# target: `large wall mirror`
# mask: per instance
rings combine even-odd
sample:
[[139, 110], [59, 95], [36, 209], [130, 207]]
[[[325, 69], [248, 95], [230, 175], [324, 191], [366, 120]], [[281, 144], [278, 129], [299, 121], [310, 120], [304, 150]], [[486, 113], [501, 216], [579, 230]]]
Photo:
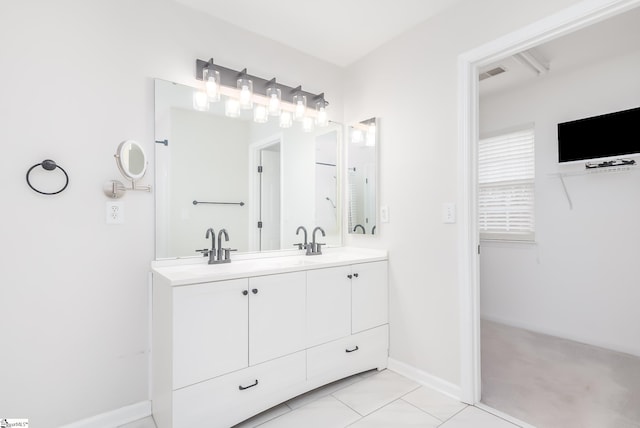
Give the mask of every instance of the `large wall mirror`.
[[353, 234], [375, 235], [377, 227], [377, 154], [379, 144], [378, 119], [371, 118], [352, 125], [348, 127], [347, 173], [348, 193], [347, 221], [348, 233]]
[[155, 80], [156, 184], [156, 259], [197, 256], [196, 250], [206, 248], [209, 244], [205, 238], [206, 230], [225, 228], [229, 234], [229, 246], [241, 252], [268, 251], [290, 249], [303, 238], [295, 233], [299, 225], [311, 230], [316, 226], [322, 227], [327, 235], [321, 239], [329, 246], [341, 246], [341, 216], [338, 156], [343, 126], [330, 121], [329, 126], [306, 132], [295, 122], [291, 128], [280, 128], [277, 116], [264, 123], [256, 123], [249, 109], [236, 118], [225, 117], [224, 102], [211, 103], [209, 111], [196, 111], [193, 107], [193, 88], [167, 81]]

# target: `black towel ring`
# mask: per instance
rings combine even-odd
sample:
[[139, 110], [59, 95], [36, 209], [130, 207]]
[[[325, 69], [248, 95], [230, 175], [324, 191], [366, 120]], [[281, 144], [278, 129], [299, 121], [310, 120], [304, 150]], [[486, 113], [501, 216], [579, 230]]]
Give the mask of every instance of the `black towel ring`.
[[[38, 164], [33, 165], [26, 173], [26, 179], [27, 183], [31, 189], [38, 193], [45, 195], [53, 195], [58, 194], [65, 190], [69, 183], [69, 177], [66, 171], [61, 167], [57, 165], [55, 161], [47, 159]], [[37, 189], [32, 185], [30, 181], [29, 176], [32, 170], [38, 166], [42, 166], [42, 168], [48, 171], [52, 171], [57, 168], [61, 170], [65, 175], [66, 181], [64, 185], [60, 190], [53, 192], [44, 192]]]

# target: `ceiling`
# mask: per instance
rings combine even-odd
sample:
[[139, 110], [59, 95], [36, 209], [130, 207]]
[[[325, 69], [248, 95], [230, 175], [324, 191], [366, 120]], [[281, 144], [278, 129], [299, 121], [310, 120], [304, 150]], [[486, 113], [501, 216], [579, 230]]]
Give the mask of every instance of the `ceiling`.
[[512, 57], [505, 58], [480, 69], [481, 73], [499, 66], [505, 68], [506, 72], [497, 75], [480, 81], [480, 96], [485, 96], [508, 90], [518, 86], [534, 83], [538, 80], [558, 73], [567, 72], [612, 58], [640, 50], [640, 6], [627, 12], [538, 46], [534, 49], [534, 54], [549, 64], [549, 73], [539, 75]]
[[247, 0], [173, 0], [177, 2], [308, 54], [339, 66], [346, 66], [356, 61], [383, 44], [442, 11], [453, 6], [462, 0], [275, 0], [269, 1]]

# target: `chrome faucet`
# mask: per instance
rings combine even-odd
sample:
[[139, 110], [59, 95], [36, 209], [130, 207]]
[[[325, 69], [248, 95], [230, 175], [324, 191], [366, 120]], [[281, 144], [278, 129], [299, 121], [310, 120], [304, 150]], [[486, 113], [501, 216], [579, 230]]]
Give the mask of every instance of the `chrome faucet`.
[[362, 230], [362, 234], [366, 234], [365, 228], [361, 224], [357, 224], [353, 229], [353, 232], [356, 232], [358, 228], [361, 228]]
[[296, 231], [296, 235], [298, 235], [301, 230], [304, 232], [304, 243], [300, 243], [294, 244], [293, 245], [298, 247], [299, 250], [305, 249], [308, 250], [309, 246], [307, 236], [307, 231], [305, 227], [303, 226], [299, 226]]
[[222, 235], [224, 235], [226, 241], [230, 240], [229, 239], [226, 229], [220, 229], [218, 233], [217, 241], [218, 239], [217, 261], [218, 263], [229, 262], [230, 262], [230, 259], [226, 259], [225, 256], [225, 249], [222, 248]]
[[205, 237], [207, 239], [211, 238], [211, 249], [196, 250], [196, 251], [202, 253], [204, 257], [209, 256], [208, 264], [227, 263], [231, 261], [230, 256], [230, 251], [236, 251], [235, 249], [227, 248], [222, 248], [222, 237], [224, 234], [225, 242], [229, 240], [228, 234], [225, 229], [221, 229], [218, 234], [218, 249], [216, 249], [215, 239], [217, 238], [213, 228], [208, 228]]
[[322, 254], [321, 249], [321, 245], [326, 245], [323, 243], [317, 243], [316, 240], [316, 232], [319, 231], [322, 233], [322, 236], [326, 236], [325, 232], [322, 228], [318, 226], [313, 230], [312, 237], [312, 243], [310, 244], [310, 248], [311, 249], [307, 248], [307, 255], [318, 255]]

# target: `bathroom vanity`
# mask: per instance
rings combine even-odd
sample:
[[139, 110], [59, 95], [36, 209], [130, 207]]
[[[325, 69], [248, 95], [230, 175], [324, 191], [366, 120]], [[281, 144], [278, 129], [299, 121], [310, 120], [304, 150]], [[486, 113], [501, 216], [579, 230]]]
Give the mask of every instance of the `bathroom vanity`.
[[284, 401], [325, 384], [366, 370], [386, 368], [388, 357], [388, 292], [386, 251], [348, 248], [326, 249], [321, 256], [308, 257], [298, 253], [246, 254], [225, 265], [209, 265], [205, 263], [153, 262], [153, 340], [152, 397], [153, 415], [158, 427], [229, 427]]

